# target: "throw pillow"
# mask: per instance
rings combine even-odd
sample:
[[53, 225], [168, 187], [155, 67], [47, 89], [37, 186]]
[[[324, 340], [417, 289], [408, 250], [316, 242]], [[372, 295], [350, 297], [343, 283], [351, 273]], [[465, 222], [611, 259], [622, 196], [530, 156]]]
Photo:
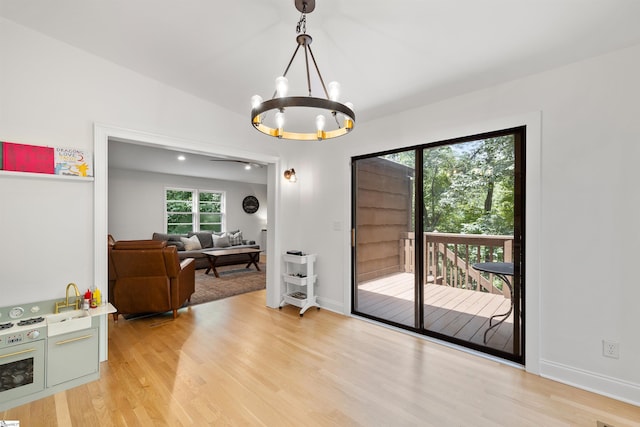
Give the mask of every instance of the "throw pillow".
[[195, 235], [197, 236], [200, 242], [200, 245], [202, 249], [207, 248], [213, 248], [212, 233], [210, 232], [189, 232], [187, 237], [191, 237]]
[[181, 237], [181, 241], [184, 245], [184, 247], [186, 251], [197, 250], [202, 249], [198, 236], [195, 235], [188, 238], [184, 237]]
[[231, 246], [230, 243], [229, 238], [227, 234], [222, 234], [224, 235], [220, 236], [213, 235], [213, 239], [214, 247], [218, 248], [222, 248]]
[[236, 233], [229, 233], [229, 242], [231, 246], [242, 245], [243, 236], [241, 231], [237, 231]]

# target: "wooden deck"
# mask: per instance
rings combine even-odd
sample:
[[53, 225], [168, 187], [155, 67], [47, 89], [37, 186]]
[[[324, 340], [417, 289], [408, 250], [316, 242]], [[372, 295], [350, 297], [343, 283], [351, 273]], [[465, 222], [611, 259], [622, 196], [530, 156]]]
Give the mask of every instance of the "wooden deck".
[[[501, 295], [472, 291], [434, 284], [428, 284], [424, 286], [425, 303], [424, 312], [425, 329], [513, 354], [513, 313], [499, 326], [491, 330], [487, 336], [487, 343], [483, 344], [484, 334], [489, 325], [489, 318], [493, 315], [509, 312], [510, 300]], [[363, 313], [409, 326], [414, 326], [414, 275], [410, 273], [399, 273], [382, 278], [362, 283], [358, 288], [357, 311]]]

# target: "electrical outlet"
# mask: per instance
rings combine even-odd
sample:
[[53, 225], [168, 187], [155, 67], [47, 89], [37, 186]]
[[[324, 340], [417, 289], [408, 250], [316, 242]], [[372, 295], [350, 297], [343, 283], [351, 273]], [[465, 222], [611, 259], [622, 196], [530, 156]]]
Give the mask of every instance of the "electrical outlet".
[[611, 358], [619, 359], [619, 355], [620, 347], [619, 343], [611, 341], [603, 340], [603, 356]]

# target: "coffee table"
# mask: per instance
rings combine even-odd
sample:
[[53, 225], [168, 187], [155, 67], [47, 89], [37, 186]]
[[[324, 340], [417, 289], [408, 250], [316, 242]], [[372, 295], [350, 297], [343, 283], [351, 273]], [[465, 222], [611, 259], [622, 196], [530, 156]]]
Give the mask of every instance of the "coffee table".
[[207, 256], [210, 265], [205, 272], [207, 275], [211, 269], [217, 278], [220, 277], [216, 268], [218, 265], [218, 261], [233, 255], [247, 255], [244, 257], [239, 257], [242, 259], [237, 262], [224, 264], [227, 265], [241, 264], [247, 262], [246, 268], [249, 268], [253, 264], [259, 272], [260, 270], [258, 263], [259, 259], [260, 249], [254, 248], [238, 248], [234, 249], [227, 249], [212, 251], [204, 251], [203, 254]]

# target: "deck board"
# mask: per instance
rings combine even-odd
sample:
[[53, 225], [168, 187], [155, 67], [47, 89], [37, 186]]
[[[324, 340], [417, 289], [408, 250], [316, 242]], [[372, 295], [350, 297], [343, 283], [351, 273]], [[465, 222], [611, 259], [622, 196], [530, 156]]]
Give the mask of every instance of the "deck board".
[[[483, 344], [484, 334], [488, 327], [490, 316], [507, 312], [511, 302], [502, 295], [466, 290], [431, 283], [424, 285], [425, 304], [424, 311], [424, 323], [427, 330], [503, 351], [513, 352], [513, 313], [499, 326], [491, 330], [487, 335], [487, 343]], [[400, 273], [362, 283], [358, 286], [357, 311], [403, 325], [414, 326], [414, 275], [410, 273]]]

